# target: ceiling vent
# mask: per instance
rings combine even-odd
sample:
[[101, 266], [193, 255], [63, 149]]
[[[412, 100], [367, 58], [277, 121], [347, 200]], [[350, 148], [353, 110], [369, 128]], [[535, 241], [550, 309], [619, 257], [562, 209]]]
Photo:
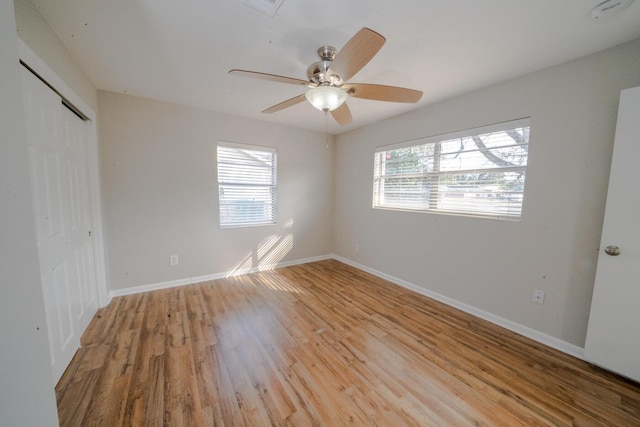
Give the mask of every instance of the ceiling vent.
[[242, 0], [243, 3], [248, 6], [258, 10], [268, 15], [273, 17], [276, 13], [282, 3], [283, 0]]
[[618, 13], [627, 8], [634, 0], [605, 0], [592, 9], [590, 14], [592, 19], [595, 21], [599, 21], [609, 17]]

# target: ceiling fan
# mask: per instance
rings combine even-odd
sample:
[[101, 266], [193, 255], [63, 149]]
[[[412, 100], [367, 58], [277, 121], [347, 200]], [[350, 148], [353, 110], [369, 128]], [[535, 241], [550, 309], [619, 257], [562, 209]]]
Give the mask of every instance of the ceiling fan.
[[231, 69], [229, 73], [235, 75], [303, 86], [308, 88], [306, 93], [291, 98], [262, 111], [262, 113], [274, 113], [302, 102], [306, 99], [316, 108], [326, 113], [330, 112], [335, 120], [342, 126], [353, 122], [351, 112], [345, 101], [350, 97], [373, 100], [407, 103], [416, 103], [422, 96], [422, 91], [393, 86], [359, 83], [347, 83], [347, 81], [365, 66], [377, 53], [386, 41], [385, 37], [368, 28], [361, 28], [346, 44], [339, 52], [332, 46], [323, 46], [316, 51], [321, 60], [308, 67], [307, 76], [309, 80], [305, 80], [260, 72], [236, 69]]

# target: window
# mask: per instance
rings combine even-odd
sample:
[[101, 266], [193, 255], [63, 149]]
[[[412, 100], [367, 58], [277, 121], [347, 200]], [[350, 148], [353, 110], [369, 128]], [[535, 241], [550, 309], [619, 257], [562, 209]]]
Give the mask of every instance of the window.
[[229, 228], [271, 224], [275, 224], [276, 204], [276, 149], [224, 142], [219, 142], [217, 149], [217, 162], [218, 172], [220, 228]]
[[494, 217], [499, 218], [520, 218], [522, 209], [530, 127], [528, 118], [440, 136], [421, 139], [379, 148], [375, 152], [374, 170], [373, 207]]

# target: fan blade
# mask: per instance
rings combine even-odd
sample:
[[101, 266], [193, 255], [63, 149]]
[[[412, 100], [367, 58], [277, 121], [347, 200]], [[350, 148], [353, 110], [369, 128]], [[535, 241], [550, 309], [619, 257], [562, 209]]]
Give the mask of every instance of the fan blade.
[[273, 106], [261, 112], [263, 113], [273, 113], [292, 106], [302, 102], [306, 99], [304, 93], [295, 97], [289, 99]]
[[348, 106], [345, 101], [340, 107], [330, 112], [338, 124], [343, 125], [349, 124], [353, 122], [352, 116], [350, 110]]
[[338, 53], [332, 63], [328, 72], [329, 77], [333, 74], [338, 74], [344, 83], [348, 80], [365, 66], [376, 54], [384, 44], [386, 40], [382, 35], [366, 27], [357, 32]]
[[294, 78], [283, 76], [271, 74], [252, 71], [236, 69], [229, 70], [229, 74], [240, 76], [272, 81], [282, 83], [301, 85], [305, 86], [309, 84], [309, 81]]
[[373, 84], [349, 83], [341, 86], [341, 88], [347, 91], [350, 96], [357, 98], [390, 102], [415, 103], [419, 101], [423, 93], [422, 91], [399, 87]]

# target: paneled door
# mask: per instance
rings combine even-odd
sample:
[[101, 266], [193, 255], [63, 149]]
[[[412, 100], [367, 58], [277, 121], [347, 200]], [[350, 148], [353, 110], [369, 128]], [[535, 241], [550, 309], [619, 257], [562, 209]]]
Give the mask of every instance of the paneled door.
[[22, 77], [32, 190], [34, 195], [34, 208], [41, 277], [47, 320], [53, 377], [56, 383], [68, 365], [80, 344], [80, 337], [98, 308], [96, 280], [91, 233], [91, 216], [87, 168], [86, 142], [87, 128], [85, 122], [63, 105], [61, 97], [48, 87], [28, 70], [22, 66]]
[[640, 228], [637, 223], [640, 218], [640, 168], [637, 163], [640, 158], [640, 87], [622, 91], [620, 101], [603, 230], [585, 349], [585, 359], [640, 382]]

